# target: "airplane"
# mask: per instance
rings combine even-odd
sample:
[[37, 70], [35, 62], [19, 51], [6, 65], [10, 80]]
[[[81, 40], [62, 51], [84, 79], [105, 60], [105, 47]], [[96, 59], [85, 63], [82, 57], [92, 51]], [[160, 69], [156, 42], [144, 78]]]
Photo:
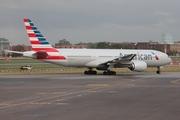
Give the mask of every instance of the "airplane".
[[84, 72], [85, 75], [93, 74], [97, 74], [97, 71], [92, 69], [96, 68], [95, 69], [104, 71], [102, 75], [114, 75], [117, 73], [112, 69], [115, 68], [124, 68], [124, 67], [128, 68], [132, 71], [135, 71], [140, 72], [144, 71], [149, 67], [157, 67], [157, 69], [156, 73], [159, 74], [161, 73], [161, 66], [163, 66], [169, 64], [172, 60], [168, 55], [162, 52], [155, 50], [150, 50], [128, 49], [59, 49], [53, 48], [46, 38], [45, 38], [39, 30], [35, 25], [30, 19], [24, 19], [24, 22], [30, 42], [32, 47], [32, 51], [19, 52], [17, 51], [11, 51], [9, 52], [19, 53], [23, 55], [24, 57], [28, 57], [44, 61], [50, 63], [67, 67], [85, 67], [89, 69], [85, 71]]

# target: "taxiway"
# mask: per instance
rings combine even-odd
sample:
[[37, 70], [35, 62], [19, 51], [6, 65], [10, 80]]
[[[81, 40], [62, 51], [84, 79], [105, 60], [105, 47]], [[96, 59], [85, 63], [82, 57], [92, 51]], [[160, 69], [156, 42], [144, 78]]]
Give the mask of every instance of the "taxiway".
[[60, 74], [38, 75], [0, 75], [0, 120], [32, 120], [34, 119], [39, 120], [87, 120], [135, 120], [157, 120], [161, 119], [166, 120], [172, 119], [173, 120], [180, 120], [179, 110], [180, 112], [180, 76], [178, 72], [164, 72], [159, 75], [152, 72], [146, 72], [142, 73], [117, 73], [117, 75], [108, 76], [104, 75], [94, 75], [72, 74]]

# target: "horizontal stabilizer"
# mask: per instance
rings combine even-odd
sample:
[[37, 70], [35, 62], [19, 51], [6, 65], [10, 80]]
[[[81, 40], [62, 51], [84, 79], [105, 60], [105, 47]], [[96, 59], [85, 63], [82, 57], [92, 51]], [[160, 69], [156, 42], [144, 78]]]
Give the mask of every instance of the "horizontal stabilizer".
[[14, 51], [9, 50], [5, 50], [5, 53], [13, 53], [24, 54], [24, 52]]

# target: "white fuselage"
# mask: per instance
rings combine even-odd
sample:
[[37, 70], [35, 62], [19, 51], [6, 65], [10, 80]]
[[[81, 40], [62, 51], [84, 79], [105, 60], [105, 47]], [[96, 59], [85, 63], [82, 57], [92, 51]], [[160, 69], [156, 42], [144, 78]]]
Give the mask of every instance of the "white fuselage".
[[[64, 66], [73, 67], [95, 67], [100, 64], [117, 58], [120, 58], [129, 54], [136, 54], [132, 61], [124, 61], [124, 63], [122, 62], [123, 64], [129, 64], [130, 62], [137, 61], [142, 61], [146, 62], [147, 66], [150, 67], [156, 67], [165, 65], [171, 62], [172, 61], [170, 57], [166, 54], [165, 53], [154, 50], [139, 50], [133, 49], [135, 50], [112, 49], [56, 49], [59, 51], [59, 55], [63, 56], [67, 59], [63, 60], [59, 60], [53, 59], [52, 60], [46, 59], [48, 60], [44, 59], [43, 61], [47, 62]], [[53, 53], [49, 52], [48, 55], [53, 55]]]

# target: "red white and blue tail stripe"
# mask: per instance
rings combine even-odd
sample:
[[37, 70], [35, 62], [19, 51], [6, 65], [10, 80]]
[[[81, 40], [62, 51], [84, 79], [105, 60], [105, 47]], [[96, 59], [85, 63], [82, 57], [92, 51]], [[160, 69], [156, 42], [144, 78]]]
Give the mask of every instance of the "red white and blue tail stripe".
[[24, 19], [25, 26], [27, 31], [28, 37], [29, 37], [32, 48], [37, 54], [37, 59], [58, 59], [65, 60], [65, 57], [64, 56], [60, 56], [59, 51], [51, 46], [51, 44], [49, 44], [49, 43], [46, 39], [38, 29], [30, 19]]
[[31, 46], [32, 44], [32, 49], [37, 52], [38, 51], [42, 50], [46, 50], [48, 52], [52, 52], [50, 51], [55, 52], [59, 52], [54, 48], [52, 47], [46, 39], [41, 33], [38, 29], [33, 23], [30, 19], [24, 19], [24, 21], [28, 35], [28, 36], [30, 40]]

